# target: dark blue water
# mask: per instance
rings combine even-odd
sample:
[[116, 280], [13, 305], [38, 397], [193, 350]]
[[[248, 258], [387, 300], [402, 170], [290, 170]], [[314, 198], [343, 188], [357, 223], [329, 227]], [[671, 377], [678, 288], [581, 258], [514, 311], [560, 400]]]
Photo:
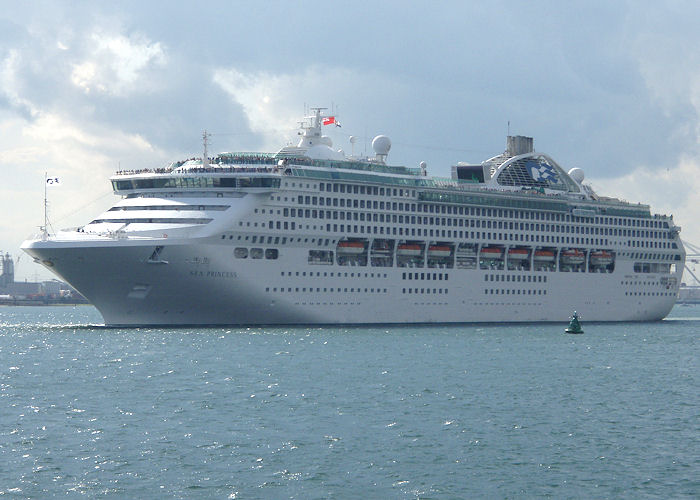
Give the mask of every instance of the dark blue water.
[[586, 324], [584, 335], [564, 335], [564, 325], [500, 325], [387, 328], [309, 328], [105, 329], [95, 309], [84, 307], [0, 308], [0, 496], [23, 498], [102, 496], [120, 498], [505, 498], [538, 497], [573, 498], [698, 498], [700, 491], [700, 398], [699, 369], [700, 307], [676, 307], [668, 320], [656, 323]]

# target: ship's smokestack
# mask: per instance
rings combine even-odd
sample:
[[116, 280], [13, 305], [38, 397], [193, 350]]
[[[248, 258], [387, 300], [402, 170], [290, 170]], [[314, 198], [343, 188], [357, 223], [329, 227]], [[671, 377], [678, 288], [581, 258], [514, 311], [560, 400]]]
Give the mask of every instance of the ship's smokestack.
[[512, 136], [508, 135], [507, 138], [507, 147], [506, 151], [509, 155], [514, 156], [530, 153], [534, 151], [534, 143], [532, 137], [520, 136]]

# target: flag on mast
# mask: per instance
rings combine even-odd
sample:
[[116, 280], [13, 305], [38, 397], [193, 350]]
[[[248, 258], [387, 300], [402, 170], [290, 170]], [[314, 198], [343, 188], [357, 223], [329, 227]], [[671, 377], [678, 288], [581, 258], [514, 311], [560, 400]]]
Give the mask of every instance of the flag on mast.
[[53, 177], [47, 176], [46, 179], [46, 186], [49, 187], [53, 187], [60, 186], [61, 182], [59, 177]]
[[323, 125], [328, 125], [335, 124], [336, 122], [335, 116], [328, 116], [323, 118]]

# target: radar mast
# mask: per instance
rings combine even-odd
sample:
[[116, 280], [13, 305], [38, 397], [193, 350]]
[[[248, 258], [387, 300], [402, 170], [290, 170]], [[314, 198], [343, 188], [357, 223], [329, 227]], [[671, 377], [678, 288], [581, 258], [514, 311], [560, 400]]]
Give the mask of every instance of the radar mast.
[[202, 135], [203, 143], [203, 148], [202, 167], [206, 169], [209, 165], [208, 154], [209, 139], [212, 135], [205, 130], [204, 130]]

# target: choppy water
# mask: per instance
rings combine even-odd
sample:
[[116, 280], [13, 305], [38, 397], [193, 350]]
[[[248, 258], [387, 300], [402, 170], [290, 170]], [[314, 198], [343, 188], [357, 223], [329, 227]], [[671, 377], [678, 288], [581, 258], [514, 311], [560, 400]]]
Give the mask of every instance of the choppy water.
[[516, 498], [527, 497], [580, 498], [698, 498], [700, 492], [700, 399], [699, 368], [700, 307], [676, 307], [668, 320], [656, 323], [586, 324], [584, 336], [563, 335], [564, 325], [495, 325], [383, 328], [307, 328], [105, 329], [95, 309], [84, 307], [0, 308], [0, 496], [24, 498], [99, 496], [135, 498]]

